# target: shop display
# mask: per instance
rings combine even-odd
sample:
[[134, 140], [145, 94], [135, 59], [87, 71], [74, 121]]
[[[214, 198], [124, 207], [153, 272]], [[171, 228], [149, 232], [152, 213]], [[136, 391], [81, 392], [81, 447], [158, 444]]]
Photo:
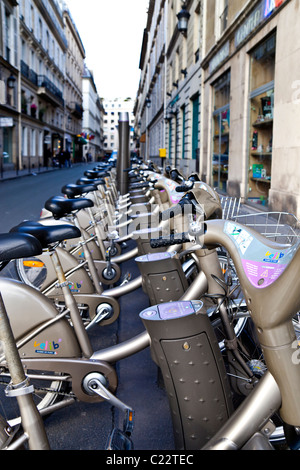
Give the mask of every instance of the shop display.
[[250, 105], [250, 131], [249, 172], [249, 186], [248, 201], [264, 205], [268, 205], [268, 195], [271, 184], [272, 162], [273, 122], [274, 96], [275, 45], [275, 36], [272, 36], [262, 44], [256, 48], [251, 57], [251, 82]]

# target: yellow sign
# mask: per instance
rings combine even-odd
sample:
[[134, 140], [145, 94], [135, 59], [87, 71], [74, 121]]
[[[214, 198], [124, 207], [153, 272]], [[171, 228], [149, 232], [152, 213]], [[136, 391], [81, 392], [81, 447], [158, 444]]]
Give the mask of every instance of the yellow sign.
[[165, 148], [161, 148], [160, 150], [159, 148], [159, 156], [162, 158], [166, 158], [166, 150]]

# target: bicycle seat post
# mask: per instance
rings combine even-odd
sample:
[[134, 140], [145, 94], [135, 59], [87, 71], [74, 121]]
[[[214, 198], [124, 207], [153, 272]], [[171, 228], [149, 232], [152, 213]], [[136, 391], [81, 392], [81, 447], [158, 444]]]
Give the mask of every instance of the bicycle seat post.
[[62, 290], [67, 308], [69, 309], [72, 323], [84, 356], [89, 358], [93, 354], [93, 350], [87, 333], [84, 327], [77, 304], [70, 290], [69, 285], [64, 272], [59, 258], [55, 250], [51, 252], [51, 257], [55, 271], [57, 275], [58, 285]]

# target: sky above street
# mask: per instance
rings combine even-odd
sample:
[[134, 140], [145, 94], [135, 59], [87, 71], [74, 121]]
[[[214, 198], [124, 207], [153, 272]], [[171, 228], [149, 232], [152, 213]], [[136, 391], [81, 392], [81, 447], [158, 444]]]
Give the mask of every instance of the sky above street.
[[125, 98], [130, 97], [135, 99], [140, 77], [139, 62], [144, 28], [146, 27], [149, 0], [65, 0], [75, 23], [85, 49], [87, 66], [92, 71], [99, 96], [107, 99], [114, 98]]

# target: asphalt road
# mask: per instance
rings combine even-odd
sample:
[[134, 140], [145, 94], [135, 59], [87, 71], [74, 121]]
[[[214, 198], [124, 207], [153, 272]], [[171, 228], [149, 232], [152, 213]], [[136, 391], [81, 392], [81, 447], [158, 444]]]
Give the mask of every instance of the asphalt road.
[[5, 181], [0, 181], [0, 233], [8, 232], [12, 226], [19, 224], [23, 219], [32, 220], [38, 220], [41, 211], [47, 199], [53, 196], [62, 195], [61, 189], [65, 184], [72, 183], [76, 183], [77, 179], [81, 177], [87, 169], [92, 169], [95, 165], [91, 163], [87, 164], [75, 164], [72, 168], [52, 169], [44, 173], [37, 173]]
[[[119, 380], [117, 396], [135, 410], [135, 425], [132, 437], [135, 450], [169, 450], [174, 449], [173, 435], [168, 403], [165, 391], [159, 379], [157, 366], [152, 362], [149, 348], [142, 352], [122, 361], [115, 365]], [[81, 402], [54, 413], [45, 419], [46, 430], [52, 450], [105, 450], [108, 435], [114, 426], [122, 427], [123, 416], [119, 415], [117, 411], [106, 403], [90, 404]], [[0, 183], [0, 233], [4, 233], [23, 220], [38, 220], [45, 201], [50, 197], [61, 194], [61, 187], [68, 183], [75, 183], [92, 164], [88, 164], [66, 169], [57, 170], [35, 176], [28, 176]], [[133, 293], [123, 296], [119, 299], [121, 310], [119, 318], [114, 324], [104, 327], [97, 327], [89, 333], [95, 351], [125, 340], [143, 331], [143, 326], [138, 316], [140, 311], [149, 305], [147, 297], [140, 287]], [[130, 271], [134, 278], [139, 273], [136, 264], [133, 259], [122, 266], [122, 273]], [[8, 277], [15, 277], [14, 265], [10, 264], [0, 275]], [[127, 249], [134, 247], [130, 243]]]

